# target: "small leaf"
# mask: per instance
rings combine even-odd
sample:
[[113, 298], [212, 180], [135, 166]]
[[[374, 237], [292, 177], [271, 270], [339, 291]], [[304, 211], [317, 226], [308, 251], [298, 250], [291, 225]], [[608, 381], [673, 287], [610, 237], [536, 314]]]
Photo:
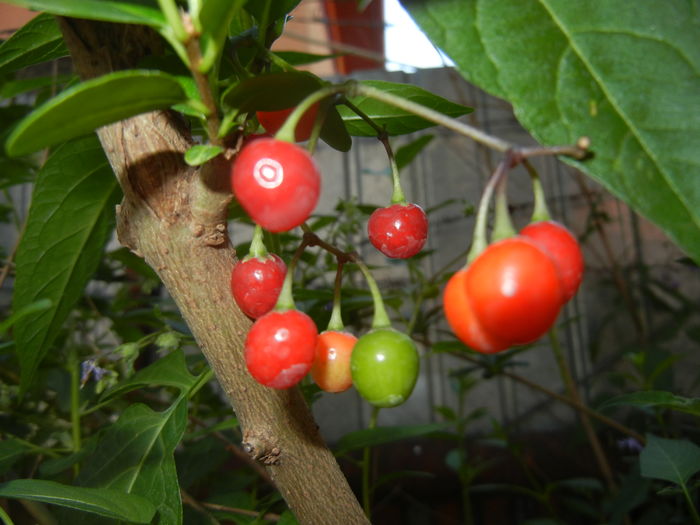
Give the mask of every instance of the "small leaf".
[[0, 45], [0, 75], [15, 71], [36, 64], [53, 60], [68, 55], [68, 51], [64, 44], [61, 32], [54, 17], [47, 14], [39, 14], [18, 30], [8, 39]]
[[155, 1], [149, 0], [121, 0], [117, 1], [103, 0], [3, 0], [3, 2], [27, 8], [32, 10], [41, 11], [55, 15], [92, 20], [100, 20], [120, 23], [149, 25], [158, 28], [165, 26], [165, 19]]
[[684, 486], [690, 478], [700, 470], [700, 447], [685, 439], [671, 439], [661, 438], [648, 434], [646, 446], [640, 455], [641, 476], [649, 478], [665, 480]]
[[429, 135], [424, 135], [413, 141], [399, 148], [395, 153], [395, 157], [398, 168], [400, 170], [411, 163], [420, 152], [434, 139], [434, 135], [427, 134]]
[[326, 54], [322, 55], [295, 51], [276, 51], [274, 54], [288, 63], [294, 66], [313, 64], [324, 60], [336, 58], [341, 54]]
[[106, 517], [134, 523], [150, 523], [155, 513], [155, 507], [145, 498], [124, 492], [115, 490], [78, 487], [45, 480], [33, 479], [16, 479], [0, 485], [0, 497], [30, 500], [66, 507]]
[[614, 397], [602, 403], [598, 409], [601, 410], [617, 406], [658, 407], [665, 408], [700, 416], [700, 398], [688, 398], [665, 391], [639, 391]]
[[379, 427], [372, 429], [365, 429], [349, 433], [343, 436], [338, 443], [336, 454], [341, 455], [350, 451], [366, 447], [370, 447], [393, 442], [405, 439], [425, 436], [437, 432], [442, 431], [451, 426], [451, 423], [437, 423], [435, 424], [427, 424], [387, 427]]
[[223, 147], [211, 145], [195, 145], [187, 150], [184, 157], [187, 164], [191, 166], [198, 166], [207, 162], [217, 156], [224, 151]]
[[151, 110], [167, 108], [187, 98], [177, 78], [159, 72], [140, 70], [131, 70], [108, 74], [79, 84], [65, 91], [38, 108], [17, 125], [7, 141], [6, 148], [9, 155], [14, 156], [23, 155], [90, 132], [101, 126]]
[[191, 374], [187, 367], [183, 350], [178, 350], [169, 354], [139, 371], [130, 378], [104, 394], [101, 401], [119, 396], [136, 389], [153, 386], [168, 386], [177, 388], [185, 393], [196, 384], [198, 377]]
[[17, 313], [40, 299], [51, 299], [51, 307], [36, 314], [23, 317], [15, 324], [14, 333], [22, 375], [21, 388], [26, 389], [32, 381], [37, 368], [98, 265], [103, 248], [111, 233], [114, 221], [114, 207], [119, 194], [117, 183], [96, 136], [91, 135], [62, 145], [50, 156], [37, 178], [24, 234], [18, 248], [16, 259], [16, 275], [13, 308]]
[[[378, 125], [385, 128], [389, 135], [401, 135], [421, 130], [436, 125], [431, 122], [396, 107], [364, 96], [350, 98], [349, 100], [366, 114]], [[384, 81], [363, 81], [362, 84], [393, 94], [423, 105], [451, 117], [457, 117], [471, 112], [473, 109], [450, 101], [416, 86]], [[351, 136], [376, 136], [377, 132], [352, 110], [345, 106], [340, 106], [339, 111]]]

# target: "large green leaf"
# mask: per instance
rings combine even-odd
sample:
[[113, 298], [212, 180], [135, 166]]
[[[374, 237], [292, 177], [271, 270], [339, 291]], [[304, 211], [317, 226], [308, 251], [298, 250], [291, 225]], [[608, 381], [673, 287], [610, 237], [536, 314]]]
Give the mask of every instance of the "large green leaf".
[[180, 524], [182, 520], [182, 507], [174, 457], [175, 448], [182, 438], [187, 422], [187, 396], [181, 396], [172, 406], [163, 412], [156, 412], [141, 404], [132, 405], [125, 410], [117, 421], [105, 430], [93, 454], [86, 458], [76, 484], [84, 486], [117, 490], [141, 496], [149, 500], [157, 508], [159, 525], [171, 525]]
[[186, 94], [176, 78], [160, 72], [143, 70], [130, 70], [108, 74], [77, 85], [65, 91], [38, 108], [17, 125], [7, 140], [6, 147], [8, 154], [15, 156], [26, 154], [63, 141], [83, 135], [101, 126], [152, 110], [166, 108], [186, 100]]
[[575, 164], [658, 225], [693, 258], [700, 262], [700, 148], [696, 147], [700, 129], [700, 112], [692, 110], [700, 99], [700, 11], [697, 0], [669, 0], [662, 2], [620, 2], [616, 0], [574, 2], [567, 0], [401, 0], [428, 36], [453, 59], [461, 73], [470, 81], [512, 103], [518, 120], [543, 144], [574, 143], [580, 136], [590, 136], [595, 157], [588, 162]]
[[150, 523], [155, 513], [155, 509], [152, 503], [145, 498], [117, 490], [86, 488], [66, 485], [52, 481], [36, 479], [19, 479], [0, 484], [0, 497], [30, 500], [67, 507], [89, 513], [133, 523]]
[[17, 31], [8, 39], [0, 45], [0, 74], [11, 72], [35, 64], [52, 60], [69, 54], [63, 42], [62, 36], [54, 17], [47, 14], [40, 14]]
[[[398, 135], [412, 133], [435, 125], [435, 124], [396, 107], [364, 96], [359, 96], [348, 99], [378, 125], [385, 128], [389, 135]], [[378, 89], [423, 105], [452, 117], [457, 117], [471, 112], [472, 108], [452, 102], [419, 87], [407, 84], [395, 83], [384, 81], [363, 81], [362, 84]], [[356, 113], [345, 106], [340, 106], [339, 111], [350, 134], [356, 136], [376, 136], [377, 132]]]
[[165, 25], [165, 20], [155, 0], [123, 0], [117, 1], [101, 0], [3, 0], [4, 3], [12, 4], [39, 11], [44, 11], [51, 14], [77, 18], [123, 23], [142, 24], [154, 27], [161, 27]]
[[669, 439], [648, 435], [646, 446], [640, 455], [641, 476], [669, 481], [682, 486], [686, 484], [689, 479], [700, 470], [700, 447], [687, 440], [681, 439]]
[[31, 383], [37, 367], [51, 345], [66, 318], [98, 265], [103, 248], [113, 228], [114, 208], [119, 193], [115, 178], [96, 137], [92, 135], [65, 144], [57, 149], [47, 161], [37, 178], [25, 231], [17, 251], [15, 288], [12, 308], [17, 312], [41, 299], [51, 299], [51, 307], [18, 320], [13, 331], [22, 372], [21, 382], [23, 390]]

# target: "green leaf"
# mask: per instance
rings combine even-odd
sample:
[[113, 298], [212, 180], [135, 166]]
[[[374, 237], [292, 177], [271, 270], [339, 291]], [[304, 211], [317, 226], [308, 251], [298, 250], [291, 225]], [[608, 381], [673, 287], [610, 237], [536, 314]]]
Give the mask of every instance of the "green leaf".
[[311, 64], [323, 61], [323, 60], [332, 59], [341, 55], [337, 54], [326, 54], [322, 55], [295, 51], [275, 51], [275, 55], [282, 59], [286, 62], [294, 66]]
[[165, 26], [165, 19], [155, 0], [121, 0], [117, 1], [103, 0], [3, 0], [3, 2], [38, 11], [44, 11], [49, 14], [78, 18], [132, 24], [141, 24], [159, 28]]
[[51, 481], [35, 479], [19, 479], [0, 484], [0, 497], [29, 500], [62, 506], [106, 517], [134, 523], [150, 523], [155, 513], [155, 509], [151, 502], [142, 497], [115, 490], [87, 488], [67, 485]]
[[0, 336], [4, 335], [7, 330], [23, 318], [48, 309], [53, 305], [50, 299], [41, 299], [25, 306], [0, 323]]
[[17, 125], [8, 139], [6, 148], [9, 155], [16, 156], [26, 154], [63, 141], [83, 135], [101, 126], [151, 110], [167, 108], [176, 103], [186, 101], [186, 95], [177, 79], [164, 73], [142, 70], [131, 70], [108, 74], [79, 84], [65, 91], [38, 108]]
[[307, 96], [324, 86], [323, 80], [309, 72], [294, 72], [270, 73], [246, 79], [228, 89], [222, 96], [222, 102], [229, 107], [237, 109], [241, 112], [270, 111], [282, 110], [295, 106]]
[[176, 350], [148, 366], [140, 370], [130, 378], [104, 394], [101, 401], [119, 396], [136, 389], [153, 386], [168, 386], [180, 389], [182, 393], [186, 393], [197, 383], [198, 377], [191, 374], [187, 367], [183, 350]]
[[174, 525], [182, 522], [182, 507], [173, 452], [181, 439], [187, 423], [187, 396], [182, 396], [169, 408], [160, 414], [141, 404], [130, 405], [117, 421], [106, 429], [93, 454], [86, 458], [76, 483], [80, 485], [124, 491], [147, 499], [157, 508], [159, 525]]
[[641, 475], [644, 477], [669, 481], [684, 486], [690, 478], [700, 470], [700, 447], [685, 439], [670, 439], [660, 438], [653, 435], [648, 435], [646, 445], [640, 456]]
[[421, 151], [434, 139], [434, 135], [427, 134], [429, 135], [424, 135], [413, 141], [397, 149], [395, 156], [396, 162], [399, 170], [410, 164]]
[[195, 145], [187, 150], [184, 157], [187, 164], [191, 166], [198, 166], [207, 162], [217, 156], [224, 151], [223, 147], [211, 145]]
[[616, 396], [606, 401], [599, 406], [599, 410], [603, 410], [609, 408], [619, 406], [656, 407], [666, 408], [695, 415], [700, 417], [700, 398], [688, 398], [665, 391], [640, 391], [632, 393]]
[[62, 34], [54, 17], [47, 14], [39, 14], [17, 31], [8, 39], [0, 45], [0, 75], [19, 70], [28, 66], [56, 59], [68, 55], [68, 51], [63, 42]]
[[[350, 98], [350, 102], [360, 109], [381, 127], [385, 127], [388, 134], [393, 136], [415, 132], [436, 125], [431, 122], [391, 105], [362, 96]], [[384, 81], [363, 81], [362, 84], [396, 95], [425, 106], [454, 118], [472, 112], [471, 108], [452, 102], [416, 86]], [[339, 111], [351, 136], [377, 136], [377, 132], [352, 110], [345, 106], [340, 106]]]
[[13, 308], [17, 313], [40, 299], [51, 299], [52, 306], [37, 314], [21, 318], [15, 326], [14, 336], [22, 373], [21, 386], [24, 391], [31, 383], [37, 368], [98, 265], [103, 248], [113, 229], [114, 209], [119, 193], [117, 183], [96, 137], [92, 135], [65, 144], [57, 149], [49, 158], [37, 178], [24, 234], [18, 248], [16, 259], [16, 275]]
[[642, 9], [613, 0], [582, 3], [563, 0], [498, 0], [478, 3], [474, 0], [444, 0], [439, 2], [401, 0], [430, 39], [450, 56], [466, 79], [513, 104], [517, 118], [543, 145], [574, 143], [580, 136], [590, 136], [594, 158], [584, 163], [569, 161], [605, 185], [609, 190], [665, 230], [668, 235], [697, 262], [700, 257], [700, 151], [694, 139], [700, 134], [700, 112], [687, 110], [696, 106], [700, 93], [700, 18], [697, 14], [697, 2], [678, 0], [650, 3]]
[[227, 35], [231, 20], [244, 5], [245, 0], [205, 0], [199, 14], [199, 20], [202, 31], [200, 39], [202, 52], [202, 60], [200, 66], [200, 71], [204, 73], [208, 72], [215, 62], [223, 47], [224, 41]]
[[438, 423], [434, 424], [426, 424], [388, 427], [379, 427], [372, 429], [365, 429], [349, 433], [343, 436], [338, 443], [336, 453], [338, 455], [342, 455], [350, 451], [366, 447], [371, 447], [410, 438], [421, 437], [437, 432], [442, 431], [452, 425], [451, 423]]
[[[300, 0], [275, 0], [268, 2], [270, 5], [268, 16], [268, 21], [271, 22], [283, 17], [294, 9], [300, 2]], [[257, 0], [247, 0], [246, 9], [249, 12], [259, 20], [260, 22], [263, 17], [263, 12], [266, 1]]]

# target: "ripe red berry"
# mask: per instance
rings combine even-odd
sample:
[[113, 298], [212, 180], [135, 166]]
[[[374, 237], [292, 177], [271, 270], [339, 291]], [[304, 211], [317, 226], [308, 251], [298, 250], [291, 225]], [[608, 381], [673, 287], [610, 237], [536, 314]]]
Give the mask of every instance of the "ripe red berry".
[[383, 208], [379, 208], [372, 213], [369, 219], [367, 228], [370, 241], [378, 250], [388, 257], [395, 258], [409, 258], [420, 252], [427, 239], [428, 221], [426, 214], [420, 206], [410, 203], [408, 204], [396, 204]]
[[335, 393], [347, 390], [352, 384], [352, 379], [350, 367], [350, 360], [357, 338], [349, 333], [330, 330], [321, 333], [317, 340], [315, 360], [311, 369], [311, 375], [318, 386], [324, 391]]
[[579, 243], [572, 233], [563, 225], [554, 221], [543, 221], [529, 224], [519, 234], [532, 239], [551, 257], [558, 269], [562, 283], [565, 303], [574, 296], [582, 281], [584, 268], [584, 259]]
[[260, 318], [253, 324], [246, 338], [244, 352], [247, 368], [253, 378], [263, 385], [277, 389], [285, 389], [296, 385], [309, 371], [313, 363], [318, 333], [313, 320], [307, 315], [297, 310], [288, 310], [284, 311], [271, 311]]
[[234, 162], [231, 173], [231, 183], [233, 191], [240, 204], [256, 223], [271, 232], [281, 232], [290, 230], [306, 221], [317, 204], [320, 191], [320, 174], [314, 161], [307, 151], [294, 144], [274, 139], [260, 138], [245, 145]]
[[446, 319], [457, 338], [474, 350], [481, 353], [495, 353], [506, 349], [511, 346], [507, 341], [500, 340], [497, 335], [486, 332], [474, 313], [470, 299], [467, 294], [466, 281], [467, 269], [462, 269], [455, 273], [448, 281], [443, 296], [443, 307]]
[[473, 261], [467, 269], [465, 278], [466, 292], [475, 315], [480, 324], [487, 333], [513, 345], [530, 343], [543, 335], [555, 321], [562, 304], [562, 284], [555, 263], [535, 242], [525, 237], [517, 236], [493, 243]]
[[231, 277], [231, 288], [234, 299], [243, 312], [251, 318], [256, 319], [267, 313], [274, 307], [280, 292], [287, 270], [284, 261], [275, 254], [271, 254], [263, 258], [253, 257], [242, 261], [235, 265]]
[[[273, 135], [279, 130], [295, 108], [272, 111], [258, 111], [256, 114], [258, 120], [262, 127], [269, 133]], [[295, 130], [295, 140], [298, 142], [309, 140], [319, 108], [318, 103], [311, 106], [302, 116], [297, 123]]]

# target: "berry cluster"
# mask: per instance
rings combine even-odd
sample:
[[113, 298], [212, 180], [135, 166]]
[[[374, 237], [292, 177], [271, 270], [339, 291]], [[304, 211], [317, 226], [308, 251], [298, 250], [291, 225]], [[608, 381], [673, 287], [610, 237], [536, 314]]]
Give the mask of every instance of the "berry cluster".
[[[541, 337], [552, 327], [563, 305], [574, 296], [582, 280], [584, 264], [583, 257], [578, 241], [568, 229], [559, 223], [550, 220], [538, 178], [534, 178], [537, 216], [548, 220], [534, 220], [517, 234], [494, 242], [475, 254], [467, 265], [452, 276], [446, 286], [443, 297], [443, 304], [445, 316], [455, 335], [470, 348], [481, 353], [495, 353], [517, 345], [532, 343]], [[484, 224], [477, 219], [475, 238], [484, 236]], [[507, 222], [505, 230], [512, 229], [509, 217], [497, 216], [496, 222]], [[485, 192], [482, 207], [487, 209], [490, 193]], [[501, 190], [499, 197], [504, 200], [505, 191]]]
[[[292, 295], [292, 273], [297, 260], [305, 246], [303, 242], [288, 269], [278, 255], [268, 254], [262, 242], [262, 231], [284, 232], [303, 225], [318, 203], [321, 181], [319, 170], [310, 154], [298, 145], [275, 138], [265, 137], [246, 141], [231, 168], [231, 187], [239, 203], [257, 225], [249, 255], [234, 267], [231, 279], [232, 294], [243, 313], [256, 320], [245, 341], [245, 358], [249, 372], [260, 384], [279, 389], [292, 387], [310, 372], [317, 385], [327, 392], [342, 392], [354, 385], [360, 394], [375, 407], [391, 407], [403, 403], [413, 390], [418, 375], [419, 355], [412, 338], [392, 328], [376, 284], [368, 269], [353, 255], [343, 254], [361, 268], [372, 293], [375, 313], [371, 330], [359, 339], [345, 330], [340, 317], [340, 283], [343, 262], [340, 256], [333, 312], [329, 326], [321, 335], [311, 317], [296, 309]], [[549, 219], [539, 179], [533, 174], [536, 204], [533, 221], [516, 235], [507, 212], [504, 177], [513, 160], [507, 157], [494, 175], [482, 199], [468, 264], [449, 279], [443, 295], [444, 314], [455, 335], [470, 348], [481, 353], [492, 353], [536, 341], [553, 326], [563, 305], [573, 297], [582, 281], [583, 259], [577, 239], [562, 225]], [[400, 185], [396, 163], [386, 141], [395, 189], [389, 206], [376, 209], [369, 218], [367, 229], [370, 242], [388, 258], [410, 258], [421, 251], [427, 239], [428, 219], [422, 207], [406, 201]], [[494, 187], [499, 188], [494, 236], [499, 238], [486, 246], [486, 214]], [[307, 139], [314, 131], [318, 106], [313, 106], [298, 122], [295, 131], [297, 140]], [[259, 122], [270, 132], [278, 131], [289, 112], [258, 113]]]
[[[391, 407], [403, 403], [412, 391], [418, 375], [419, 359], [417, 348], [409, 336], [391, 328], [376, 284], [364, 265], [357, 260], [371, 288], [375, 305], [375, 318], [371, 331], [359, 338], [346, 331], [342, 324], [339, 298], [341, 266], [339, 268], [333, 312], [328, 329], [319, 334], [316, 325], [309, 316], [295, 308], [291, 291], [292, 275], [296, 259], [287, 267], [279, 256], [268, 253], [262, 241], [263, 229], [272, 232], [285, 232], [304, 224], [317, 204], [320, 191], [320, 173], [310, 154], [298, 145], [273, 138], [263, 137], [245, 142], [231, 169], [231, 187], [239, 203], [257, 225], [249, 254], [234, 267], [231, 277], [231, 291], [236, 302], [243, 312], [255, 321], [245, 341], [245, 360], [251, 376], [264, 386], [279, 389], [291, 388], [309, 373], [320, 388], [328, 392], [342, 392], [354, 385], [362, 396], [377, 407]], [[427, 238], [428, 222], [424, 210], [402, 198], [387, 207], [377, 209], [369, 218], [368, 229], [371, 242], [388, 257], [409, 258], [421, 250]], [[286, 116], [258, 113], [258, 118], [268, 131], [275, 131]], [[302, 119], [297, 127], [297, 139], [303, 139], [313, 125]]]

